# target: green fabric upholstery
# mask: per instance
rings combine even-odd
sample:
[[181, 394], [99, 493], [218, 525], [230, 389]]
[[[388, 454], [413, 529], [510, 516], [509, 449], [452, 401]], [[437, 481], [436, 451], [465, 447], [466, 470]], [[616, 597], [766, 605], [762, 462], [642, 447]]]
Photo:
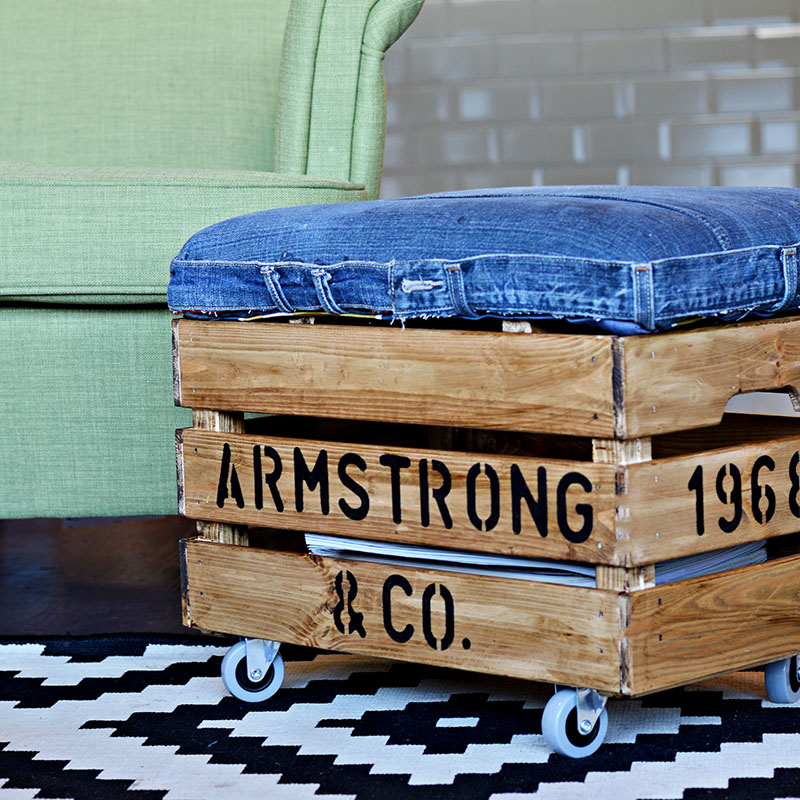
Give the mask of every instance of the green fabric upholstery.
[[5, 517], [44, 516], [117, 516], [150, 513], [177, 513], [174, 449], [174, 428], [191, 424], [191, 413], [174, 407], [172, 394], [170, 313], [162, 309], [55, 308], [5, 307], [0, 314], [0, 341], [15, 343], [0, 349], [0, 370], [15, 379], [3, 385], [3, 457], [0, 461], [0, 496]]
[[189, 424], [189, 414], [172, 403], [170, 316], [164, 303], [170, 260], [190, 234], [211, 223], [247, 212], [279, 206], [359, 200], [377, 194], [384, 142], [385, 94], [381, 68], [382, 53], [416, 16], [422, 0], [290, 0], [228, 0], [4, 0], [0, 38], [0, 335], [0, 390], [3, 432], [0, 441], [0, 517], [97, 516], [176, 513], [174, 428]]
[[281, 46], [290, 0], [3, 0], [0, 34], [0, 159], [60, 164], [214, 168], [272, 171], [275, 116]]
[[98, 168], [47, 167], [13, 163], [0, 163], [0, 299], [76, 303], [146, 303], [165, 302], [170, 260], [189, 236], [209, 224], [228, 217], [269, 208], [365, 199], [364, 187], [324, 179], [254, 172], [136, 168]]
[[291, 6], [281, 71], [275, 156], [275, 168], [280, 171], [319, 174], [364, 184], [371, 199], [378, 196], [385, 130], [386, 96], [382, 70], [384, 51], [395, 42], [417, 15], [423, 0], [343, 0], [333, 5], [327, 0], [312, 0]]

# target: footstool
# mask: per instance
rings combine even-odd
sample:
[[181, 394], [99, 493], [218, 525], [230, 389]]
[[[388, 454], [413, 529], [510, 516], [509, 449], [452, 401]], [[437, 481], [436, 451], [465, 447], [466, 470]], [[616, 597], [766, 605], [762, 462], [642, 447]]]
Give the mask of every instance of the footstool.
[[[792, 418], [724, 413], [731, 396], [754, 391], [783, 391], [797, 402], [800, 385], [800, 331], [797, 248], [800, 241], [800, 190], [595, 186], [503, 189], [270, 211], [220, 222], [191, 238], [173, 262], [168, 301], [174, 313], [175, 402], [194, 410], [194, 426], [176, 433], [180, 513], [198, 521], [198, 537], [182, 543], [184, 622], [189, 626], [247, 637], [226, 655], [222, 674], [229, 691], [243, 700], [260, 701], [277, 692], [284, 674], [277, 643], [285, 642], [552, 682], [562, 687], [543, 711], [543, 733], [553, 750], [572, 757], [588, 756], [601, 745], [607, 725], [606, 698], [638, 696], [764, 663], [767, 695], [779, 703], [800, 699], [800, 425]], [[338, 535], [340, 549], [309, 551], [303, 533]], [[529, 572], [554, 573], [572, 569], [568, 580], [530, 580]], [[760, 560], [736, 560], [756, 547]]]

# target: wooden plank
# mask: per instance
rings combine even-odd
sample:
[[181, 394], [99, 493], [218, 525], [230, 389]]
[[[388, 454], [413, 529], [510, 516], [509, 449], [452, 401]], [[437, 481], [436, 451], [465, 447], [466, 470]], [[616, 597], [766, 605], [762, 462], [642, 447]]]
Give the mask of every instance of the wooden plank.
[[[643, 566], [667, 559], [791, 533], [800, 528], [800, 436], [622, 466], [535, 457], [396, 447], [358, 443], [214, 433], [189, 429], [182, 431], [183, 513], [191, 518], [247, 525], [307, 530], [401, 542], [572, 560], [623, 567]], [[546, 504], [540, 503], [539, 474], [544, 478]], [[256, 481], [256, 452], [261, 462]], [[523, 483], [530, 495], [530, 504], [523, 493]], [[450, 488], [443, 496], [447, 475]]]
[[650, 461], [652, 457], [651, 440], [646, 438], [621, 440], [611, 439], [592, 439], [592, 460], [597, 463], [602, 463], [622, 465]]
[[178, 507], [178, 513], [182, 516], [186, 517], [186, 509], [184, 489], [185, 484], [184, 467], [185, 458], [183, 447], [183, 429], [177, 429], [175, 433], [176, 441], [176, 465], [177, 485]]
[[613, 592], [435, 570], [411, 569], [373, 563], [334, 560], [284, 552], [236, 547], [195, 540], [187, 542], [185, 553], [189, 590], [188, 614], [194, 627], [311, 646], [530, 679], [582, 685], [613, 693], [620, 692], [619, 651], [621, 604], [626, 600]]
[[173, 319], [171, 325], [172, 356], [173, 370], [173, 392], [174, 404], [181, 407], [180, 364], [180, 345], [178, 324], [179, 320]]
[[648, 436], [669, 431], [718, 424], [728, 399], [738, 393], [789, 388], [797, 398], [800, 387], [800, 318], [791, 318], [620, 339], [623, 354], [624, 408], [620, 409], [623, 422], [620, 433], [629, 438]]
[[616, 522], [618, 546], [628, 551], [631, 564], [638, 565], [795, 532], [800, 528], [800, 435], [764, 442], [703, 452], [628, 466], [620, 469], [618, 480], [618, 509]]
[[[592, 439], [592, 457], [594, 462], [612, 464], [621, 466], [649, 461], [652, 456], [652, 444], [650, 438], [620, 440]], [[596, 568], [596, 584], [598, 588], [624, 592], [636, 591], [655, 585], [655, 568], [653, 564], [643, 567], [623, 567], [604, 564], [598, 564]], [[619, 495], [619, 481], [617, 481], [617, 492]]]
[[244, 433], [244, 415], [239, 412], [228, 412], [226, 413], [215, 410], [210, 410], [194, 408], [192, 413], [193, 419], [193, 428], [200, 430], [230, 433]]
[[195, 407], [481, 428], [561, 433], [602, 437], [614, 437], [612, 336], [536, 334], [521, 336], [510, 333], [428, 329], [370, 328], [342, 325], [291, 326], [274, 323], [249, 323], [179, 320], [181, 403]]
[[637, 592], [631, 595], [631, 620], [628, 637], [631, 659], [631, 693], [640, 694], [680, 685], [717, 674], [772, 661], [800, 652], [800, 555]]
[[[199, 430], [230, 433], [244, 433], [244, 415], [240, 412], [225, 413], [213, 410], [193, 409], [193, 425], [195, 430]], [[199, 535], [213, 541], [230, 544], [247, 545], [248, 534], [246, 529], [228, 524], [224, 521], [206, 521], [205, 517], [197, 522], [197, 530]], [[183, 512], [185, 516], [185, 497], [183, 488], [179, 488], [179, 494], [183, 499]], [[185, 481], [183, 470], [179, 468], [178, 473], [179, 481]], [[182, 447], [178, 455], [183, 456]]]
[[596, 584], [598, 588], [622, 592], [638, 591], [655, 585], [655, 565], [651, 564], [647, 566], [627, 568], [604, 565], [596, 565]]
[[603, 563], [615, 560], [616, 468], [609, 464], [395, 447], [351, 443], [228, 434], [186, 428], [183, 432], [184, 514], [192, 518], [258, 526], [297, 529], [434, 546]]

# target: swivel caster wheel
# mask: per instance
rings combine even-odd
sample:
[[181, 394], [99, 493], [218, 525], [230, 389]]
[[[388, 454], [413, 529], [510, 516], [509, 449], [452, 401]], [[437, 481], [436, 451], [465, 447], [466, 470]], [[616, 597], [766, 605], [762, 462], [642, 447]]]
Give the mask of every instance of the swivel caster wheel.
[[768, 699], [775, 703], [795, 703], [800, 697], [800, 668], [799, 657], [795, 655], [782, 660], [766, 664], [764, 669], [765, 675], [765, 686]]
[[[283, 682], [285, 671], [282, 657], [277, 651], [277, 643], [254, 640], [244, 640], [233, 645], [223, 658], [221, 674], [224, 685], [231, 695], [245, 702], [256, 703], [269, 699], [279, 690]], [[250, 670], [248, 670], [248, 646], [250, 650]]]
[[554, 694], [546, 704], [542, 718], [542, 730], [545, 740], [552, 750], [561, 755], [573, 758], [583, 758], [596, 752], [604, 741], [608, 726], [608, 714], [604, 706], [604, 700], [600, 698], [602, 705], [594, 725], [587, 719], [579, 726], [578, 716], [578, 692], [574, 689], [561, 689]]

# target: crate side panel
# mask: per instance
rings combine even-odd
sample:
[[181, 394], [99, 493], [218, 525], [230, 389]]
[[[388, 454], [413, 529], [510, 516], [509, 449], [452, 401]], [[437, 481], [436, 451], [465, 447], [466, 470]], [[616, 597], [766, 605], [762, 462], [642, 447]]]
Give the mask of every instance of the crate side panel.
[[616, 471], [614, 466], [580, 462], [388, 447], [359, 444], [218, 433], [185, 428], [183, 435], [185, 514], [191, 518], [257, 526], [312, 531], [413, 544], [602, 563], [615, 559]]
[[578, 587], [552, 585], [442, 571], [414, 569], [374, 563], [333, 560], [283, 552], [228, 546], [195, 540], [187, 544], [186, 563], [191, 599], [191, 626], [335, 650], [524, 678], [577, 684], [616, 693], [620, 690], [619, 660], [620, 598], [616, 593]]
[[289, 326], [285, 324], [187, 321], [180, 321], [180, 374], [183, 402], [194, 407], [507, 430], [536, 431], [592, 436], [614, 436], [611, 337], [603, 336], [499, 333], [450, 330], [383, 328], [342, 325]]
[[620, 483], [625, 496], [620, 499], [618, 530], [622, 540], [629, 540], [631, 557], [633, 564], [644, 564], [795, 532], [800, 528], [800, 435], [791, 437], [708, 451], [628, 466]]
[[717, 674], [772, 661], [800, 652], [800, 556], [792, 556], [766, 563], [644, 590], [631, 595], [631, 622], [628, 630], [632, 662], [631, 683], [632, 694], [640, 694], [680, 685]]
[[648, 436], [671, 431], [719, 424], [728, 399], [737, 394], [790, 387], [795, 395], [800, 389], [800, 318], [748, 323], [689, 331], [628, 338], [623, 341], [625, 382], [624, 413], [628, 437]]

